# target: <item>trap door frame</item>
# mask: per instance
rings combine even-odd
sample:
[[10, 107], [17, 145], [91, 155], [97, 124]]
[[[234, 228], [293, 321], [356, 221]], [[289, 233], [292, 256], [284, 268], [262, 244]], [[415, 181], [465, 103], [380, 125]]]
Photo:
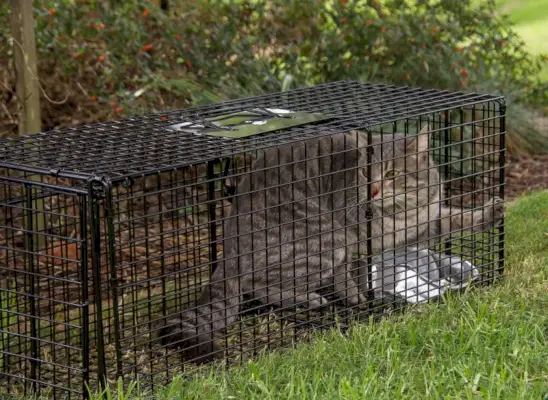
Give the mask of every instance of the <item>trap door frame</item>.
[[[19, 345], [20, 353], [9, 355], [2, 351], [6, 361], [0, 376], [22, 382], [25, 393], [39, 394], [43, 390], [49, 388], [55, 393], [59, 392], [77, 394], [85, 398], [89, 398], [91, 337], [90, 280], [89, 251], [97, 254], [94, 241], [89, 241], [93, 217], [94, 197], [84, 185], [68, 186], [62, 184], [44, 182], [45, 177], [59, 178], [60, 173], [56, 171], [47, 171], [29, 166], [0, 163], [0, 168], [4, 169], [5, 174], [0, 176], [0, 181], [4, 187], [21, 187], [22, 196], [5, 199], [2, 205], [6, 209], [20, 206], [23, 210], [23, 228], [25, 232], [23, 261], [25, 278], [24, 290], [31, 293], [21, 293], [16, 282], [15, 294], [11, 297], [8, 283], [1, 290], [17, 303], [15, 308], [19, 309], [19, 301], [26, 301], [16, 299], [22, 296], [30, 298], [30, 335], [18, 334], [23, 341], [23, 348]], [[46, 214], [56, 214], [45, 207], [45, 201], [54, 196], [70, 196], [74, 198], [79, 209], [76, 215], [66, 213], [63, 217], [78, 218], [79, 237], [73, 240], [80, 248], [75, 259], [67, 254], [61, 255], [64, 263], [80, 263], [77, 280], [66, 278], [80, 286], [79, 300], [65, 299], [60, 303], [48, 294], [41, 294], [40, 279], [52, 279], [53, 275], [40, 272], [40, 264], [55, 263], [55, 259], [60, 257], [53, 252], [54, 246], [48, 245], [48, 238], [53, 241], [59, 238], [59, 234], [48, 232]], [[44, 328], [40, 326], [41, 317], [40, 300], [81, 309], [76, 320], [80, 326], [81, 362], [75, 363], [70, 357], [66, 364], [56, 364], [60, 368], [67, 368], [69, 376], [68, 381], [59, 382], [53, 379], [55, 375], [44, 371], [40, 345], [44, 340], [40, 333]], [[30, 364], [30, 373], [24, 377], [10, 371], [14, 358], [18, 364], [22, 361]], [[82, 384], [79, 390], [65, 385], [81, 376]], [[45, 343], [56, 347], [58, 340], [53, 337]], [[6, 243], [5, 251], [14, 253], [18, 250]], [[70, 316], [68, 321], [62, 319], [60, 323], [72, 325], [74, 320]], [[5, 309], [8, 317], [1, 319], [10, 326], [9, 318], [10, 311]], [[71, 179], [78, 181], [82, 178], [76, 174], [69, 174]], [[9, 342], [10, 331], [4, 332]], [[95, 263], [92, 259], [92, 269], [97, 270]], [[101, 320], [100, 315], [95, 315], [96, 322]], [[5, 269], [9, 273], [9, 258]], [[6, 224], [5, 229], [15, 228]]]

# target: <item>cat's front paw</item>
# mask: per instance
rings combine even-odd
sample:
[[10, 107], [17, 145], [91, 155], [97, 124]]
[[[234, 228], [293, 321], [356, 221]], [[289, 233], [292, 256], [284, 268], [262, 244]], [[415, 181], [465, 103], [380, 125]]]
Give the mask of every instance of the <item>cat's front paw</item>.
[[478, 211], [481, 213], [480, 223], [475, 227], [474, 231], [478, 231], [489, 230], [502, 224], [505, 215], [506, 207], [505, 201], [496, 196], [483, 206], [481, 210]]

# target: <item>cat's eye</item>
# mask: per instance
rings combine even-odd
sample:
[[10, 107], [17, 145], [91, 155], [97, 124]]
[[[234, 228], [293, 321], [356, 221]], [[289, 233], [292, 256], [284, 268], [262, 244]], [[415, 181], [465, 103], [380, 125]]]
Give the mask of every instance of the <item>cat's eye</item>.
[[385, 178], [388, 179], [394, 179], [399, 176], [400, 172], [398, 169], [391, 169], [393, 170], [388, 170], [385, 174]]

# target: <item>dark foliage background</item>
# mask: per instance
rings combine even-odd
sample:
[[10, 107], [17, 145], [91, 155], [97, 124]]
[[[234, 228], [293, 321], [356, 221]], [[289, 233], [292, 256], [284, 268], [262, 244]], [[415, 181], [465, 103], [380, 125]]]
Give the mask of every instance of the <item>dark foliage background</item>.
[[[514, 32], [509, 21], [496, 15], [493, 0], [476, 5], [471, 0], [408, 0], [288, 0], [282, 1], [170, 0], [168, 13], [160, 8], [159, 1], [35, 0], [35, 12], [40, 81], [42, 86], [43, 130], [119, 118], [134, 114], [214, 102], [227, 98], [282, 90], [334, 80], [350, 79], [456, 90], [502, 93], [508, 97], [508, 144], [511, 151], [548, 151], [548, 138], [540, 132], [538, 118], [548, 103], [548, 83], [540, 81], [538, 74], [546, 57], [536, 58], [527, 53], [524, 43]], [[12, 56], [14, 44], [9, 35], [9, 1], [0, 5], [0, 31], [6, 39], [0, 41], [0, 132], [4, 135], [15, 134], [17, 124], [17, 104]]]

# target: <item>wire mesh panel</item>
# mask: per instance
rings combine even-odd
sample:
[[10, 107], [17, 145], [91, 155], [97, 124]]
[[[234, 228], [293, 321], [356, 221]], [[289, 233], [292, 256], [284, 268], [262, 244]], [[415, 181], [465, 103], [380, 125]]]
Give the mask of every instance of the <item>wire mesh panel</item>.
[[[87, 380], [93, 389], [102, 381], [114, 382], [119, 377], [149, 386], [167, 383], [177, 373], [199, 373], [203, 363], [216, 360], [239, 362], [268, 349], [286, 347], [310, 338], [314, 332], [335, 326], [343, 329], [373, 315], [380, 316], [414, 304], [443, 299], [447, 292], [494, 281], [503, 269], [504, 102], [492, 96], [348, 82], [339, 82], [282, 93], [227, 102], [215, 105], [30, 136], [0, 143], [1, 164], [5, 167], [2, 264], [12, 286], [2, 286], [2, 342], [25, 350], [3, 350], [2, 380], [22, 382], [27, 390], [56, 386], [84, 394], [78, 385]], [[19, 312], [34, 321], [51, 318], [50, 331], [40, 330], [38, 322], [27, 322], [28, 329], [18, 331], [14, 321]], [[67, 381], [62, 381], [60, 369], [33, 361], [44, 347], [50, 349], [53, 365], [67, 367]], [[61, 298], [64, 312], [46, 311], [36, 306], [42, 301], [53, 303]], [[76, 354], [43, 345], [41, 341], [58, 342], [81, 350]], [[61, 278], [76, 286], [70, 288], [54, 283]], [[14, 373], [16, 365], [29, 365], [24, 372]], [[40, 257], [53, 257], [53, 261], [40, 263]], [[13, 177], [26, 173], [22, 182]], [[46, 219], [38, 228], [34, 220]]]
[[[289, 145], [276, 146], [257, 152], [248, 170], [236, 175], [239, 179], [228, 216], [219, 221], [222, 232], [216, 239], [223, 251], [217, 260], [210, 284], [205, 286], [196, 305], [171, 317], [161, 333], [164, 345], [177, 347], [183, 359], [198, 363], [216, 356], [253, 355], [263, 344], [272, 347], [290, 344], [314, 329], [333, 326], [336, 321], [348, 321], [349, 314], [355, 317], [368, 316], [374, 311], [383, 313], [402, 306], [440, 298], [447, 290], [467, 287], [470, 282], [490, 282], [502, 269], [501, 241], [504, 206], [501, 197], [501, 126], [497, 104], [485, 104], [454, 112], [441, 112], [372, 127], [368, 130], [331, 134]], [[243, 311], [255, 311], [249, 324], [240, 318]]]
[[199, 297], [202, 285], [208, 281], [210, 268], [216, 253], [216, 234], [222, 234], [213, 221], [229, 209], [227, 201], [224, 208], [214, 187], [220, 187], [220, 181], [213, 181], [213, 174], [218, 168], [212, 164], [186, 168], [133, 180], [129, 183], [116, 188], [113, 200], [116, 268], [117, 287], [115, 291], [119, 331], [118, 351], [128, 362], [119, 364], [117, 368], [119, 375], [137, 377], [144, 382], [151, 382], [172, 373], [172, 366], [166, 359], [165, 351], [155, 343], [158, 327], [163, 324], [166, 316], [190, 305]]
[[38, 179], [34, 181], [23, 175], [4, 170], [0, 179], [0, 342], [0, 393], [15, 396], [28, 395], [38, 390], [44, 394], [80, 397], [84, 392], [84, 385], [88, 378], [88, 327], [89, 315], [86, 270], [86, 259], [81, 256], [87, 254], [86, 241], [86, 212], [85, 192], [68, 188], [56, 187], [54, 178], [48, 184]]

